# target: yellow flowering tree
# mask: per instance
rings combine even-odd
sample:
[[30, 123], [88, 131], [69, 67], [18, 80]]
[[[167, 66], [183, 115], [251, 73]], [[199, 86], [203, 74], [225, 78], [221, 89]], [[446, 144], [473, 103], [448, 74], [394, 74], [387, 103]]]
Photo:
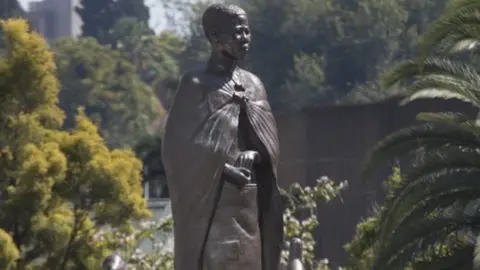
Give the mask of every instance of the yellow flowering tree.
[[[130, 150], [108, 150], [95, 125], [85, 116], [82, 110], [78, 111], [75, 127], [69, 132], [61, 130], [65, 115], [58, 105], [59, 84], [55, 74], [55, 65], [46, 43], [38, 34], [30, 32], [26, 21], [14, 19], [1, 22], [6, 48], [0, 58], [0, 269], [99, 269], [101, 262], [112, 246], [112, 236], [107, 231], [131, 231], [135, 220], [150, 216], [142, 195], [141, 176], [142, 164]], [[100, 240], [95, 237], [101, 232], [104, 237]]]

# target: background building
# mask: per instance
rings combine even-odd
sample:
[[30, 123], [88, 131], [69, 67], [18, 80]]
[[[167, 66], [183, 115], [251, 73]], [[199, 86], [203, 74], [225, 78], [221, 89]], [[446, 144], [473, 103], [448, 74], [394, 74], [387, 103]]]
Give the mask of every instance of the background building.
[[79, 5], [80, 0], [41, 0], [43, 1], [30, 2], [28, 9], [28, 18], [31, 22], [35, 30], [44, 36], [49, 43], [50, 43], [61, 37], [78, 37], [81, 33], [81, 27], [82, 23], [80, 18], [75, 11], [75, 7]]

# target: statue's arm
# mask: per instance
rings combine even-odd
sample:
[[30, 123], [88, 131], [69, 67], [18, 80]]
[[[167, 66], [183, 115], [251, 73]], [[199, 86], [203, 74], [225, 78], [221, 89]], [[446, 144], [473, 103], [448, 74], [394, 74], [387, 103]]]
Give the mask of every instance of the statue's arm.
[[172, 108], [175, 106], [182, 107], [186, 105], [193, 105], [202, 101], [198, 100], [202, 97], [202, 89], [200, 84], [200, 80], [197, 74], [193, 72], [186, 72], [181, 78], [177, 87], [176, 92], [174, 96], [172, 104]]
[[268, 103], [268, 95], [263, 83], [255, 74], [251, 73], [250, 76], [253, 84], [256, 90], [256, 100]]
[[[187, 113], [189, 115], [183, 115], [178, 119], [185, 119], [181, 121], [188, 121], [187, 119], [199, 117], [204, 118], [198, 115], [206, 112], [198, 110], [199, 106], [204, 100], [205, 97], [204, 92], [204, 87], [202, 87], [200, 75], [194, 72], [190, 72], [183, 75], [178, 85], [176, 94], [173, 101], [171, 113], [177, 109], [176, 107], [184, 107], [177, 112]], [[250, 175], [248, 171], [237, 167], [227, 163], [224, 164], [223, 173], [224, 177], [231, 183], [240, 187], [246, 185], [250, 180]], [[171, 137], [175, 137], [182, 134], [172, 134]], [[171, 117], [175, 117], [173, 114]]]
[[236, 167], [230, 164], [226, 163], [225, 162], [223, 173], [227, 181], [239, 187], [242, 187], [250, 182], [251, 174], [249, 170], [242, 168]]
[[163, 137], [162, 152], [162, 159], [163, 163], [166, 168], [176, 167], [178, 162], [184, 154], [190, 150], [186, 142], [190, 140], [196, 126], [196, 122], [200, 121], [198, 117], [199, 113], [196, 109], [201, 101], [201, 89], [197, 83], [198, 77], [191, 72], [186, 72], [180, 79], [175, 92], [168, 114]]

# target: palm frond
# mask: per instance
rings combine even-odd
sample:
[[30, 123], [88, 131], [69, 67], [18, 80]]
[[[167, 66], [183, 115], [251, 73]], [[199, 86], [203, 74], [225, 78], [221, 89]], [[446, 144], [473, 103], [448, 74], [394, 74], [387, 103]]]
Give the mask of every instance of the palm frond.
[[477, 235], [476, 240], [476, 241], [473, 253], [473, 270], [480, 270], [480, 235]]
[[361, 170], [361, 177], [365, 179], [367, 175], [371, 173], [375, 167], [381, 163], [392, 159], [392, 158], [406, 155], [424, 147], [429, 149], [429, 151], [434, 151], [439, 148], [445, 146], [456, 146], [462, 148], [477, 148], [480, 144], [480, 128], [472, 124], [461, 124], [463, 125], [448, 124], [424, 123], [405, 128], [393, 133], [380, 142], [368, 153]]
[[[472, 201], [479, 198], [478, 194], [480, 190], [478, 184], [472, 189], [467, 189], [471, 186], [466, 185], [457, 189], [449, 191], [441, 192], [438, 190], [435, 195], [430, 195], [422, 200], [420, 200], [415, 204], [412, 207], [394, 226], [390, 226], [395, 230], [401, 230], [401, 228], [410, 226], [410, 225], [437, 213], [441, 209], [449, 209], [452, 205], [459, 204], [467, 204]], [[384, 241], [389, 238], [395, 238], [397, 233], [387, 236], [383, 235], [384, 238], [380, 241]], [[469, 184], [475, 185], [474, 181]]]
[[453, 124], [457, 124], [468, 123], [468, 122], [472, 123], [476, 120], [469, 119], [466, 115], [462, 113], [452, 112], [423, 112], [418, 114], [416, 118], [418, 122], [419, 121], [424, 122], [444, 123]]
[[463, 101], [477, 107], [480, 107], [480, 95], [478, 90], [478, 84], [474, 84], [456, 79], [445, 75], [428, 75], [416, 81], [407, 88], [408, 96], [401, 101], [401, 106], [419, 99], [432, 99], [436, 98], [447, 99], [455, 99]]
[[[381, 233], [379, 237], [380, 239], [384, 238], [385, 233], [392, 231], [402, 223], [407, 223], [415, 217], [417, 212], [421, 215], [427, 214], [439, 207], [446, 206], [443, 202], [452, 203], [445, 196], [445, 200], [437, 205], [425, 205], [430, 202], [442, 194], [446, 194], [452, 190], [466, 188], [478, 189], [480, 184], [477, 180], [480, 173], [479, 170], [460, 169], [455, 172], [444, 170], [435, 174], [423, 177], [411, 183], [398, 191], [399, 195], [395, 196], [395, 199], [386, 206], [385, 211], [379, 222], [381, 229], [379, 230]], [[450, 197], [455, 201], [465, 201], [464, 198], [460, 198]], [[462, 179], [455, 179], [455, 177], [466, 177]], [[467, 202], [472, 200], [469, 196]], [[420, 213], [416, 209], [421, 209]]]
[[[428, 213], [428, 206], [424, 205], [434, 197], [456, 188], [463, 188], [468, 187], [474, 189], [480, 187], [480, 181], [477, 181], [477, 178], [480, 174], [480, 168], [473, 169], [451, 166], [450, 168], [423, 175], [415, 180], [411, 180], [406, 184], [398, 189], [392, 200], [385, 205], [385, 211], [379, 222], [381, 228], [379, 238], [383, 239], [385, 234], [390, 232], [401, 223], [407, 222], [416, 216], [416, 208], [420, 207], [420, 214]], [[439, 206], [431, 204], [432, 210]], [[450, 203], [450, 200], [445, 200], [446, 202]]]
[[458, 270], [472, 270], [472, 265], [471, 260], [473, 247], [469, 246], [463, 246], [453, 251], [449, 254], [444, 256], [440, 256], [432, 258], [427, 258], [426, 260], [422, 260], [415, 262], [411, 265], [413, 269], [432, 270], [449, 270], [453, 269]]
[[377, 259], [374, 269], [403, 269], [407, 263], [413, 261], [419, 251], [434, 247], [436, 244], [443, 243], [449, 236], [463, 228], [467, 228], [476, 225], [480, 220], [480, 215], [468, 217], [464, 215], [440, 215], [438, 216], [426, 218], [408, 226], [399, 227], [395, 233], [395, 237], [390, 238], [386, 245], [379, 247]]
[[438, 51], [444, 53], [456, 53], [464, 51], [474, 51], [480, 44], [480, 28], [476, 25], [462, 25], [457, 31], [453, 32], [438, 44]]
[[398, 83], [407, 83], [429, 75], [443, 75], [476, 85], [478, 85], [480, 81], [480, 77], [473, 66], [460, 61], [443, 57], [432, 57], [425, 59], [422, 63], [412, 60], [408, 60], [401, 62], [395, 66], [392, 70], [383, 75], [381, 81], [383, 87], [391, 87]]
[[454, 13], [459, 11], [460, 10], [475, 10], [479, 8], [480, 8], [480, 2], [477, 0], [452, 0], [446, 3], [444, 10], [444, 14]]
[[422, 70], [421, 66], [417, 61], [409, 60], [405, 60], [395, 65], [393, 69], [382, 75], [381, 80], [381, 86], [386, 88], [390, 88], [398, 83], [401, 83], [415, 78], [420, 75]]
[[[471, 171], [480, 173], [480, 154], [477, 150], [477, 148], [459, 148], [455, 146], [449, 146], [445, 148], [448, 148], [438, 152], [430, 151], [422, 162], [416, 166], [405, 175], [402, 184], [406, 187], [417, 180], [430, 175], [442, 172], [443, 171], [455, 173], [463, 172], [459, 170], [468, 170], [466, 175], [462, 175], [461, 177], [467, 177]], [[456, 176], [460, 178], [460, 175]]]
[[473, 7], [460, 8], [443, 14], [437, 21], [433, 22], [421, 38], [419, 45], [419, 51], [420, 61], [422, 62], [437, 46], [456, 33], [461, 32], [459, 29], [464, 29], [468, 27], [480, 27], [480, 12], [478, 7]]
[[[480, 44], [480, 31], [479, 33], [480, 27], [476, 24], [466, 24], [464, 25], [460, 25], [448, 36], [442, 41], [439, 44], [442, 52], [450, 53], [473, 49]], [[454, 0], [448, 2], [445, 7], [443, 16], [454, 16], [449, 14], [455, 14], [461, 11], [468, 13], [474, 13], [480, 9], [480, 2], [477, 0]]]

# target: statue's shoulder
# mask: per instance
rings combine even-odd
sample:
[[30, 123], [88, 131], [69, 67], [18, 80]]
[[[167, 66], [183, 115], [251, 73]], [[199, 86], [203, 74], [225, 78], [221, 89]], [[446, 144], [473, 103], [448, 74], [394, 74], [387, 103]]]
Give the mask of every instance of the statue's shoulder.
[[263, 90], [264, 86], [262, 80], [255, 74], [253, 72], [246, 70], [242, 70], [245, 75], [249, 78], [252, 83], [258, 87], [261, 87]]
[[187, 87], [193, 87], [200, 87], [204, 83], [206, 75], [205, 71], [201, 69], [193, 69], [195, 70], [190, 70], [184, 73], [181, 78], [180, 82], [180, 86], [183, 87], [189, 86]]
[[248, 77], [250, 82], [249, 82], [253, 87], [256, 95], [258, 99], [263, 100], [267, 100], [267, 97], [268, 95], [265, 88], [263, 83], [259, 77], [253, 73], [249, 71], [245, 70], [243, 70], [244, 74]]

